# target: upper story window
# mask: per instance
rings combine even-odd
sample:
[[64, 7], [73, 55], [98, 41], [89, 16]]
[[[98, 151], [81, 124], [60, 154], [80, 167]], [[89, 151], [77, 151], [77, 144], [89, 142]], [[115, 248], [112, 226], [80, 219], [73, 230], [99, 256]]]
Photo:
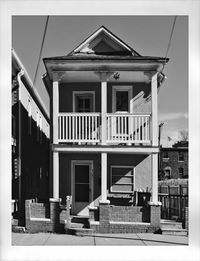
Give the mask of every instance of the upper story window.
[[168, 151], [163, 151], [163, 159], [169, 159], [169, 155]]
[[93, 112], [95, 111], [94, 100], [94, 92], [92, 91], [74, 91], [73, 94], [73, 111], [76, 112]]
[[179, 169], [179, 178], [183, 178], [184, 174], [184, 170], [181, 166]]
[[178, 154], [178, 161], [184, 161], [184, 155], [182, 151], [181, 150]]

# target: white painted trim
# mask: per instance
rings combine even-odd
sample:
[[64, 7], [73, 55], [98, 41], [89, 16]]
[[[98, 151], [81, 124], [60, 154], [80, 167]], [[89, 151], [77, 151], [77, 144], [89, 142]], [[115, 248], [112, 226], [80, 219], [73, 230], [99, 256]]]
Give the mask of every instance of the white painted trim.
[[94, 196], [93, 194], [94, 190], [94, 178], [93, 180], [94, 174], [94, 164], [93, 160], [71, 160], [71, 186], [72, 204], [72, 212], [73, 212], [75, 201], [75, 178], [74, 180], [75, 172], [75, 166], [78, 165], [89, 165], [89, 172], [90, 170], [89, 177], [89, 190], [90, 188], [89, 197], [89, 201], [88, 205], [89, 205], [93, 202]]
[[53, 145], [52, 150], [54, 151], [66, 153], [101, 153], [105, 152], [109, 153], [136, 154], [146, 154], [157, 153], [159, 152], [159, 148], [157, 147], [132, 147], [128, 146], [124, 148], [116, 146], [117, 147], [112, 146], [108, 147], [101, 146], [103, 147], [93, 146], [94, 147], [86, 146], [80, 146], [82, 145], [75, 147], [67, 146], [63, 147], [62, 145], [54, 147]]
[[102, 127], [101, 125], [102, 130], [101, 134], [102, 138], [101, 136], [101, 141], [102, 145], [106, 145], [107, 133], [107, 115], [106, 117], [107, 111], [107, 83], [106, 81], [102, 81], [101, 84], [101, 123]]
[[151, 94], [152, 100], [151, 98], [152, 115], [152, 128], [151, 126], [152, 134], [152, 145], [154, 146], [158, 146], [158, 108], [157, 85], [157, 74], [159, 73], [154, 73], [156, 74], [152, 76], [151, 83]]
[[132, 87], [134, 86], [130, 85], [113, 85], [112, 88], [112, 112], [115, 113], [116, 113], [116, 92], [119, 91], [128, 91], [128, 110], [129, 110], [128, 112], [130, 113], [130, 102], [132, 98]]
[[73, 102], [72, 106], [73, 108], [73, 112], [75, 112], [75, 95], [81, 94], [79, 95], [84, 94], [92, 94], [93, 100], [93, 111], [91, 112], [95, 112], [95, 91], [73, 91]]
[[132, 50], [122, 42], [112, 35], [104, 28], [99, 28], [99, 30], [98, 30], [93, 34], [86, 40], [73, 51], [75, 53], [77, 52], [91, 41], [99, 34], [103, 31], [105, 31], [103, 32], [112, 38], [112, 39], [120, 45], [124, 47], [126, 49], [132, 52]]
[[[135, 166], [121, 165], [111, 165], [110, 168], [110, 192], [115, 193], [122, 193], [129, 194], [134, 192], [135, 188]], [[115, 168], [128, 168], [132, 169], [133, 173], [133, 191], [130, 192], [126, 191], [112, 191], [112, 169]]]

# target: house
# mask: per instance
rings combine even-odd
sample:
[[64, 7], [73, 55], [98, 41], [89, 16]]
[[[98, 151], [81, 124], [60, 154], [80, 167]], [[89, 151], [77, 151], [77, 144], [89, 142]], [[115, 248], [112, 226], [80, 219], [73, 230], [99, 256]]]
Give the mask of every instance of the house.
[[163, 179], [169, 179], [188, 178], [188, 142], [181, 142], [174, 144], [171, 149], [166, 147], [161, 148], [160, 157], [160, 171], [162, 175], [158, 178]]
[[37, 199], [37, 201], [43, 201], [48, 200], [49, 196], [49, 124], [50, 124], [48, 112], [27, 73], [23, 65], [14, 49], [12, 49], [12, 201], [14, 218], [18, 219], [20, 225], [24, 225], [25, 219], [25, 200], [31, 198]]
[[[71, 215], [90, 216], [90, 226], [101, 232], [116, 232], [118, 228], [115, 222], [147, 222], [151, 228], [159, 227], [160, 213], [160, 205], [158, 201], [158, 155], [159, 151], [158, 140], [158, 91], [165, 77], [162, 71], [164, 65], [168, 62], [168, 58], [142, 56], [106, 28], [103, 25], [67, 55], [43, 59], [46, 70], [43, 80], [50, 96], [51, 106], [50, 112], [51, 126], [50, 130], [52, 165], [50, 195], [57, 203], [61, 198], [61, 204], [65, 204], [66, 196], [71, 196]], [[145, 200], [150, 202], [144, 204]]]

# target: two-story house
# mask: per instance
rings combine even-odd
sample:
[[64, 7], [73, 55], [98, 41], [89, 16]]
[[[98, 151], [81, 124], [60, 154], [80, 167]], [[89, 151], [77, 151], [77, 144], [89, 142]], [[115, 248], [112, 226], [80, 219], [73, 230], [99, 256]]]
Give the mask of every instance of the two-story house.
[[[131, 208], [131, 212], [136, 207], [135, 217], [142, 213], [137, 208], [136, 191], [151, 192], [151, 198], [149, 203], [151, 208], [159, 209], [158, 194], [158, 155], [159, 151], [158, 142], [158, 90], [165, 77], [162, 72], [164, 65], [168, 62], [168, 58], [142, 56], [106, 28], [102, 26], [67, 55], [43, 59], [46, 70], [43, 80], [50, 95], [51, 105], [50, 113], [51, 121], [51, 145], [52, 159], [51, 196], [56, 200], [62, 199], [63, 204], [67, 195], [72, 196], [71, 214], [76, 215], [89, 215], [89, 210], [95, 209], [99, 211], [99, 216], [106, 214], [109, 221], [126, 221], [127, 212], [120, 208], [125, 205]], [[143, 218], [139, 216], [135, 219], [133, 214], [128, 221], [135, 221], [142, 222]], [[153, 219], [154, 211], [151, 211], [151, 223]], [[159, 219], [159, 212], [156, 217]]]
[[15, 207], [12, 211], [14, 212], [14, 216], [20, 225], [25, 225], [25, 199], [36, 199], [39, 201], [48, 201], [49, 197], [49, 135], [50, 131], [49, 127], [50, 125], [49, 114], [45, 106], [31, 80], [25, 68], [14, 49], [12, 49], [12, 202]]

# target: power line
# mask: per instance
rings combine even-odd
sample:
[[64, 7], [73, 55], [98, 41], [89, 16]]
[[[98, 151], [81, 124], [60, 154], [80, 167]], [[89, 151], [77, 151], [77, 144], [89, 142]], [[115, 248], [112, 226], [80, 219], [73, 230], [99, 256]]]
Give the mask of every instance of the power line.
[[36, 82], [39, 66], [40, 62], [43, 49], [45, 38], [47, 30], [47, 28], [49, 20], [49, 16], [48, 15], [46, 21], [45, 25], [45, 29], [44, 30], [42, 42], [39, 55], [38, 61], [35, 74], [33, 83], [33, 87], [34, 87]]
[[167, 48], [165, 58], [166, 60], [168, 52], [170, 48], [173, 34], [176, 21], [177, 17], [176, 15], [174, 18], [174, 19], [171, 31], [170, 37]]

